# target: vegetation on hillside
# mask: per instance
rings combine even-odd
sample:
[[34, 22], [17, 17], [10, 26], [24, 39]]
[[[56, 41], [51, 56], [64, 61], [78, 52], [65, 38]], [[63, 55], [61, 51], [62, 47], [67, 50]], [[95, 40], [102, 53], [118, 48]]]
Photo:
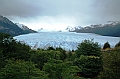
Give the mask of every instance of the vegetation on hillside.
[[59, 47], [60, 48], [56, 48], [50, 47], [49, 48], [45, 50], [44, 49], [40, 49], [34, 50], [36, 49], [31, 49], [30, 46], [29, 46], [22, 42], [22, 43], [17, 41], [7, 34], [0, 33], [0, 79], [87, 79], [85, 78], [92, 79], [120, 79], [120, 71], [119, 73], [120, 67], [120, 50], [119, 43], [116, 44], [115, 48], [108, 48], [112, 50], [103, 51], [104, 49], [102, 51], [97, 42], [95, 42], [92, 40], [85, 40], [78, 45], [78, 49], [75, 51], [66, 51]]

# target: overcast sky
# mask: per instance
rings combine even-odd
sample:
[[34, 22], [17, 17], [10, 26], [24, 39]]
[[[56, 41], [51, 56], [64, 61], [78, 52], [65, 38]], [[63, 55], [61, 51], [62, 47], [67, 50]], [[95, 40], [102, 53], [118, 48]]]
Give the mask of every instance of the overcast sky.
[[108, 21], [120, 21], [120, 0], [0, 0], [0, 14], [8, 18], [14, 22], [17, 23], [21, 23], [28, 26], [30, 28], [36, 30], [41, 28], [53, 30], [62, 30], [66, 28], [68, 26], [86, 26], [91, 24], [95, 24], [104, 23]]

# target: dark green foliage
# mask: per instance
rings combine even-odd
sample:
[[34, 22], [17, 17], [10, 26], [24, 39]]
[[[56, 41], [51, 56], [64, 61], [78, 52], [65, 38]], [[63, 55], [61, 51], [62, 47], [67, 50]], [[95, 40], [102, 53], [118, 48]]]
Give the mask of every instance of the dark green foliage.
[[50, 74], [49, 75], [48, 77], [51, 79], [80, 79], [82, 78], [78, 78], [76, 75], [77, 72], [80, 71], [81, 71], [79, 67], [76, 66], [72, 66], [72, 62], [64, 62], [61, 60], [50, 59], [47, 63], [46, 62], [43, 68], [44, 71]]
[[120, 41], [114, 46], [116, 47], [120, 47]]
[[74, 64], [78, 66], [81, 70], [81, 72], [80, 76], [87, 78], [93, 78], [97, 76], [100, 72], [101, 70], [102, 72], [102, 63], [100, 58], [95, 56], [87, 56], [81, 55], [80, 58], [75, 59]]
[[45, 63], [46, 63], [51, 59], [53, 59], [60, 60], [62, 55], [60, 54], [63, 54], [59, 51], [53, 50], [47, 51], [49, 50], [39, 50], [35, 51], [31, 51], [31, 58], [30, 58], [32, 62], [33, 62], [38, 65], [36, 67], [42, 70], [43, 67]]
[[75, 52], [73, 49], [72, 52]]
[[36, 66], [31, 62], [24, 61], [18, 60], [14, 61], [16, 60], [7, 60], [7, 63], [5, 67], [1, 69], [0, 74], [0, 79], [39, 79], [37, 78], [42, 79], [46, 79], [47, 78], [48, 79], [47, 76], [48, 75], [38, 69], [34, 67]]
[[57, 51], [64, 50], [63, 48], [59, 47], [56, 48]]
[[55, 50], [60, 52], [60, 59], [64, 61], [67, 57], [66, 51], [60, 47], [56, 48], [57, 49]]
[[117, 50], [119, 49], [120, 50], [120, 49], [120, 48], [114, 50], [108, 51], [110, 52], [107, 51], [103, 52], [103, 63], [104, 69], [99, 76], [99, 79], [120, 79], [120, 51], [119, 51]]
[[17, 59], [29, 60], [30, 56], [30, 53], [29, 52], [31, 48], [29, 48], [31, 47], [23, 43], [19, 42], [18, 42], [9, 35], [1, 33], [0, 36], [1, 36], [0, 43], [0, 49], [4, 57], [4, 59], [14, 58]]
[[56, 49], [52, 47], [48, 47], [47, 51], [48, 50], [54, 50]]
[[2, 46], [2, 50], [3, 54], [6, 58], [6, 59], [10, 58], [21, 59], [28, 60], [30, 56], [29, 49], [30, 51], [30, 47], [25, 44], [18, 42], [11, 38], [9, 39], [7, 39], [3, 41]]
[[60, 51], [60, 59], [64, 61], [67, 57], [66, 51], [61, 48], [56, 48], [57, 51]]
[[0, 41], [4, 40], [3, 39], [11, 37], [9, 34], [3, 33], [0, 32]]
[[35, 50], [31, 49], [29, 46], [24, 43], [18, 42], [9, 35], [7, 34], [0, 33], [0, 79], [76, 79], [95, 78], [100, 72], [100, 75], [96, 78], [99, 79], [120, 79], [120, 53], [119, 42], [114, 49], [109, 51], [110, 52], [104, 51], [102, 54], [104, 55], [101, 55], [101, 50], [97, 42], [93, 42], [93, 40], [85, 40], [81, 43], [78, 45], [78, 49], [74, 52], [75, 51], [66, 51], [60, 47], [53, 50], [51, 47], [49, 50], [45, 50], [41, 49]]
[[79, 58], [81, 55], [90, 56], [100, 56], [101, 55], [100, 52], [100, 47], [97, 42], [93, 42], [93, 40], [84, 40], [83, 42], [78, 45], [77, 49], [75, 54], [77, 55], [75, 56]]
[[74, 52], [70, 51], [67, 53], [67, 60], [70, 61], [74, 61], [75, 57], [76, 59]]
[[5, 63], [3, 54], [1, 48], [0, 51], [0, 70], [3, 66], [4, 68]]
[[44, 65], [44, 63], [45, 63], [51, 58], [51, 54], [49, 52], [45, 51], [34, 51], [36, 52], [32, 51], [31, 50], [32, 55], [30, 59], [32, 59], [30, 60], [36, 64], [38, 65], [36, 67], [42, 70], [42, 69]]
[[85, 79], [83, 78], [82, 78], [78, 76], [77, 77], [77, 72], [81, 71], [81, 69], [77, 66], [70, 66], [69, 64], [65, 63], [63, 64], [65, 64], [62, 74], [62, 79]]
[[5, 63], [4, 59], [5, 61], [5, 58], [3, 54], [3, 48], [4, 50], [3, 44], [3, 40], [7, 38], [10, 38], [10, 35], [8, 34], [0, 33], [0, 70], [3, 66], [4, 68]]
[[110, 48], [110, 46], [109, 42], [106, 42], [103, 47], [103, 49]]
[[75, 52], [77, 58], [75, 59], [74, 64], [78, 66], [82, 71], [81, 72], [81, 76], [85, 77], [86, 78], [93, 78], [97, 76], [100, 72], [101, 70], [102, 72], [102, 62], [100, 48], [97, 42], [93, 42], [93, 40], [84, 40], [83, 42], [78, 45], [78, 49], [76, 50], [76, 54]]
[[61, 51], [60, 55], [60, 59], [64, 61], [67, 57], [67, 55], [65, 51]]
[[67, 59], [71, 61], [72, 59], [73, 54], [71, 53], [73, 52], [69, 51], [67, 57]]
[[64, 65], [62, 61], [60, 60], [50, 59], [52, 60], [50, 60], [45, 64], [43, 70], [44, 68], [45, 72], [49, 73], [49, 78], [52, 79], [62, 79], [62, 73], [61, 75], [63, 68], [64, 70]]

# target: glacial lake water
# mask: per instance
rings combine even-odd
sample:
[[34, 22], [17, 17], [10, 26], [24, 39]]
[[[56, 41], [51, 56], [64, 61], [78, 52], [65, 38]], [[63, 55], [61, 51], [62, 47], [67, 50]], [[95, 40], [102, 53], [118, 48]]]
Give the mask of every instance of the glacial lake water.
[[66, 50], [76, 50], [79, 43], [81, 43], [83, 40], [88, 39], [86, 40], [90, 39], [94, 39], [94, 42], [98, 42], [98, 43], [102, 48], [104, 44], [104, 43], [109, 42], [111, 46], [111, 47], [115, 47], [113, 46], [120, 41], [120, 37], [117, 37], [103, 36], [91, 33], [83, 33], [67, 32], [40, 32], [38, 33], [33, 33], [27, 34], [16, 36], [14, 38], [19, 41], [22, 41], [27, 44], [31, 46], [31, 48], [37, 49], [35, 48], [41, 48], [45, 49], [51, 46], [56, 48], [57, 47], [61, 47]]

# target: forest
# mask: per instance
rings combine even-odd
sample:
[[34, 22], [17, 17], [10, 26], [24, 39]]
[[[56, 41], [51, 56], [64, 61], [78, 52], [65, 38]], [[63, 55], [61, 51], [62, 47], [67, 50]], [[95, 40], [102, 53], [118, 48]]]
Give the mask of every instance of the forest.
[[20, 41], [16, 41], [13, 37], [8, 34], [0, 33], [0, 79], [120, 79], [120, 42], [116, 44], [114, 48], [112, 48], [110, 47], [110, 43], [106, 42], [102, 49], [99, 45], [98, 42], [94, 42], [94, 40], [93, 39], [89, 40], [84, 40], [78, 45], [77, 50], [67, 51], [63, 49], [60, 47], [57, 48], [49, 47], [46, 49], [39, 49], [41, 48], [35, 49], [31, 49], [31, 47]]

